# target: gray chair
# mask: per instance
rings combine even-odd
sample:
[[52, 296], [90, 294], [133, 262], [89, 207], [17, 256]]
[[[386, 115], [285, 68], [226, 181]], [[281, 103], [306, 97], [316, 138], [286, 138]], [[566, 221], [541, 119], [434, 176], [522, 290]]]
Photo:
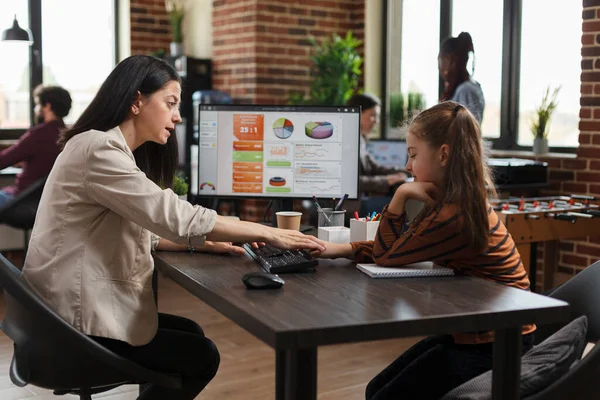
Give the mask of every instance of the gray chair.
[[[588, 267], [564, 284], [550, 292], [549, 296], [569, 303], [571, 307], [571, 320], [585, 314], [588, 319], [587, 342], [597, 342], [600, 338], [600, 260]], [[600, 398], [600, 345], [593, 348], [587, 356], [577, 363], [562, 377], [540, 392], [527, 398], [527, 400], [552, 400], [575, 399], [579, 400], [596, 399]], [[535, 334], [536, 342], [541, 342], [562, 326], [539, 326]]]
[[14, 343], [14, 353], [9, 372], [11, 381], [17, 386], [22, 387], [28, 384], [53, 390], [55, 395], [76, 394], [83, 400], [91, 400], [91, 395], [109, 390], [124, 384], [154, 384], [169, 388], [181, 388], [182, 377], [178, 375], [161, 373], [145, 368], [114, 353], [74, 328], [49, 308], [25, 282], [20, 279], [20, 271], [0, 254], [0, 285], [4, 288], [6, 304], [6, 317], [0, 324], [0, 328]]

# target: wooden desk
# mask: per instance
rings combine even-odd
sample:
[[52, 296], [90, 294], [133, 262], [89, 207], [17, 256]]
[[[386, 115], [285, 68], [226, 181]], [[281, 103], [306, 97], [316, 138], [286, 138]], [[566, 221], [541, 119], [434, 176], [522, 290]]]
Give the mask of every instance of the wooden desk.
[[521, 326], [528, 323], [546, 324], [563, 321], [568, 318], [568, 304], [554, 299], [470, 277], [419, 278], [407, 279], [371, 279], [356, 269], [354, 263], [347, 260], [323, 260], [315, 273], [281, 275], [286, 282], [281, 290], [250, 291], [244, 288], [241, 278], [244, 273], [258, 270], [259, 266], [248, 256], [237, 256], [159, 252], [156, 257], [157, 268], [190, 292], [276, 350], [276, 400], [315, 400], [317, 391], [317, 346], [423, 335], [484, 330], [495, 330], [497, 337], [494, 348], [493, 399], [518, 399], [520, 368]]

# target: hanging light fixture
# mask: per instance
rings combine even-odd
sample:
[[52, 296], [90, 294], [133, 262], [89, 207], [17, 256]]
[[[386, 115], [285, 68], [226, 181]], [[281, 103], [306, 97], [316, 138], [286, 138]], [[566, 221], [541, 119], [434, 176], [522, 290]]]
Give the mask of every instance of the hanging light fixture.
[[3, 31], [2, 36], [2, 41], [21, 41], [26, 42], [30, 45], [33, 44], [33, 37], [31, 31], [21, 28], [18, 23], [17, 19], [15, 15], [12, 27]]

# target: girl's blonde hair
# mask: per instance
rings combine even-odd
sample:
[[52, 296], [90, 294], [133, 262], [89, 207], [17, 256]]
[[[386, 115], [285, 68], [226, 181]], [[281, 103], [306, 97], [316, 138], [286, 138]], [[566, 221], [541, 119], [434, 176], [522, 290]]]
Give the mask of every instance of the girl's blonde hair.
[[[444, 144], [449, 145], [449, 157], [447, 162], [444, 183], [437, 201], [439, 206], [446, 204], [455, 204], [459, 209], [464, 219], [463, 233], [469, 236], [472, 246], [481, 251], [487, 247], [489, 237], [488, 196], [495, 197], [496, 193], [483, 150], [479, 124], [473, 116], [464, 106], [452, 101], [446, 101], [425, 110], [416, 116], [409, 127], [410, 133], [429, 144], [433, 149], [438, 149]], [[424, 218], [428, 213], [424, 210], [419, 219]]]

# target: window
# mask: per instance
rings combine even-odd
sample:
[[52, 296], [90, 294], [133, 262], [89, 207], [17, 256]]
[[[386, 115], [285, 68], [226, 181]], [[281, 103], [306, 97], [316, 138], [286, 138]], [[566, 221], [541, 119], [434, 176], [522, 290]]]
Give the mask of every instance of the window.
[[[85, 1], [77, 0], [43, 0], [42, 5], [42, 49], [44, 64], [43, 72], [44, 84], [49, 84], [62, 86], [70, 92], [73, 100], [71, 111], [65, 120], [67, 124], [75, 122], [91, 101], [105, 79], [115, 66], [115, 24], [114, 0], [106, 0]], [[70, 18], [68, 24], [64, 23], [64, 10], [69, 10], [70, 15], [93, 16], [95, 18]], [[78, 31], [82, 34], [73, 34]]]
[[[35, 45], [41, 43], [42, 48], [37, 49], [43, 64], [30, 62], [31, 48], [25, 44], [0, 42], [0, 59], [12, 61], [0, 64], [0, 131], [19, 129], [19, 134], [32, 125], [31, 114], [32, 79], [36, 82], [42, 82], [47, 85], [59, 85], [69, 91], [73, 100], [71, 111], [65, 120], [67, 124], [73, 123], [92, 100], [99, 87], [116, 64], [116, 32], [115, 25], [116, 17], [115, 0], [82, 1], [78, 0], [22, 0], [10, 2], [0, 2], [0, 31], [12, 26], [13, 15], [17, 14], [19, 25], [24, 29], [29, 28], [33, 33]], [[64, 10], [69, 10], [67, 18]]]
[[[405, 0], [401, 2], [389, 1], [390, 14], [392, 19], [390, 25], [396, 34], [388, 35], [391, 62], [388, 74], [389, 88], [387, 93], [389, 106], [386, 121], [388, 121], [389, 131], [388, 138], [400, 138], [401, 132], [397, 127], [401, 114], [405, 119], [410, 109], [428, 107], [438, 102], [438, 65], [437, 58], [439, 50], [440, 22], [440, 0]], [[402, 113], [398, 110], [402, 107]]]
[[[0, 42], [0, 57], [3, 61], [0, 65], [0, 129], [22, 129], [30, 126], [30, 109], [29, 56], [29, 47], [20, 43]], [[29, 29], [29, 13], [26, 1], [1, 1], [0, 6], [0, 30], [9, 29], [13, 24], [13, 20], [16, 15], [20, 28]]]
[[413, 91], [422, 93], [425, 107], [429, 107], [437, 103], [440, 84], [436, 60], [441, 40], [448, 36], [456, 36], [463, 31], [469, 32], [473, 39], [475, 50], [475, 78], [482, 86], [486, 102], [482, 127], [483, 136], [492, 140], [494, 149], [530, 150], [533, 140], [530, 127], [535, 109], [539, 105], [547, 87], [562, 86], [558, 99], [559, 105], [551, 120], [549, 142], [552, 151], [574, 152], [578, 142], [578, 129], [579, 117], [582, 8], [565, 2], [549, 2], [545, 0], [385, 0], [384, 15], [388, 51], [383, 54], [383, 62], [388, 71], [382, 82], [385, 122], [382, 128], [382, 138], [400, 138], [400, 131], [394, 128], [394, 115], [398, 109], [398, 92], [404, 93], [404, 117], [406, 117], [406, 94]]
[[[523, 2], [521, 45], [521, 55], [518, 144], [531, 146], [533, 139], [530, 128], [535, 112], [541, 101], [547, 87], [563, 86], [558, 95], [558, 106], [552, 117], [548, 140], [551, 146], [565, 147], [578, 145], [579, 127], [578, 129], [580, 105], [581, 43], [582, 10], [580, 6], [559, 2], [550, 4], [545, 0], [528, 0]], [[561, 27], [553, 30], [549, 27]]]
[[[65, 121], [68, 125], [76, 120], [91, 101], [102, 83], [114, 67], [115, 63], [115, 46], [116, 42], [114, 24], [115, 19], [114, 6], [114, 0], [96, 0], [92, 1], [70, 0], [42, 0], [42, 24], [43, 80], [44, 84], [52, 84], [62, 86], [70, 92], [73, 101], [71, 110]], [[70, 18], [69, 23], [65, 24], [64, 9], [69, 9], [69, 15], [89, 16], [94, 18]]]
[[[502, 26], [503, 0], [453, 0], [452, 23], [452, 36], [456, 37], [463, 31], [467, 32], [472, 36], [475, 52], [475, 68], [473, 79], [480, 83], [484, 94], [485, 106], [481, 130], [483, 136], [489, 138], [500, 138], [500, 112], [502, 65]], [[485, 16], [485, 18], [473, 18], [478, 15]], [[471, 73], [471, 63], [467, 67]]]

